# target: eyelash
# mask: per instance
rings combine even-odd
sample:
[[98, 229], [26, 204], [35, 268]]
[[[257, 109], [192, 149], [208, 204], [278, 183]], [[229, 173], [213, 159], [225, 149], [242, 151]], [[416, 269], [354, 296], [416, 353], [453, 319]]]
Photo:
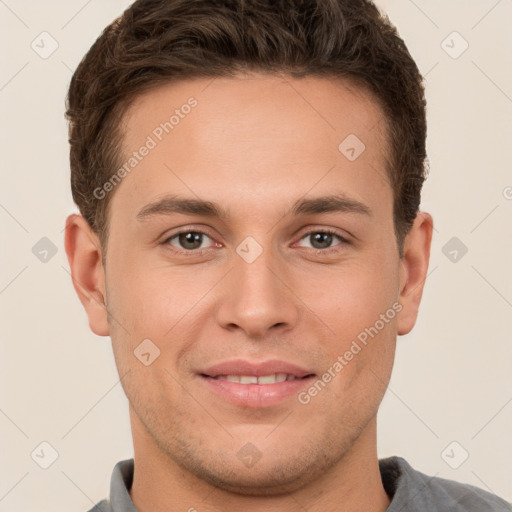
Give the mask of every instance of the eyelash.
[[[340, 240], [340, 244], [325, 249], [305, 248], [317, 252], [321, 252], [325, 254], [338, 251], [340, 246], [349, 245], [350, 243], [347, 239], [340, 235], [336, 230], [328, 228], [322, 228], [324, 229], [313, 230], [308, 232], [301, 236], [300, 240], [317, 233], [328, 234], [335, 236]], [[170, 246], [170, 241], [182, 234], [194, 233], [204, 235], [213, 240], [213, 238], [204, 231], [187, 228], [175, 233], [163, 241], [162, 245]], [[172, 245], [174, 251], [187, 256], [200, 256], [212, 248], [186, 250], [177, 248]]]

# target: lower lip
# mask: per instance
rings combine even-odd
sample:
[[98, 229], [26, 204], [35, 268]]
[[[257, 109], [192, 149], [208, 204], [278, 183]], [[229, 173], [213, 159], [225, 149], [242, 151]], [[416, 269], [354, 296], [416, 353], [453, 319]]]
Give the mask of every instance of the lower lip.
[[304, 388], [309, 386], [314, 376], [271, 384], [242, 384], [225, 380], [220, 380], [210, 377], [206, 377], [201, 375], [200, 378], [210, 389], [224, 399], [238, 406], [250, 408], [262, 408], [277, 405], [297, 394]]

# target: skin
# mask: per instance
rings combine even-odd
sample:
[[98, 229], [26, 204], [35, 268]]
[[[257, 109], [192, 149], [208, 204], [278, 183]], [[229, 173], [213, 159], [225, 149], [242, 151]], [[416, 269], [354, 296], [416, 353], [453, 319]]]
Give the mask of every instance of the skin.
[[[111, 337], [117, 367], [129, 402], [135, 462], [132, 498], [139, 512], [187, 510], [212, 511], [384, 511], [390, 502], [380, 479], [376, 446], [376, 414], [391, 375], [397, 335], [405, 335], [414, 327], [428, 267], [433, 224], [431, 215], [420, 211], [406, 239], [403, 259], [399, 258], [392, 217], [393, 194], [384, 170], [387, 149], [383, 113], [371, 97], [347, 81], [254, 74], [227, 78], [189, 80], [163, 85], [138, 97], [124, 116], [124, 157], [141, 146], [152, 131], [193, 95], [199, 103], [110, 193], [110, 232], [104, 266], [99, 239], [80, 215], [73, 214], [67, 219], [66, 248], [75, 287], [95, 334]], [[259, 361], [274, 358], [296, 363], [321, 377], [361, 334], [395, 303], [403, 309], [306, 405], [293, 396], [278, 405], [261, 409], [232, 405], [208, 390], [195, 372], [212, 364], [236, 357]], [[224, 219], [181, 213], [158, 214], [137, 220], [138, 211], [168, 194], [212, 201], [227, 209], [229, 215]], [[372, 213], [333, 212], [296, 216], [287, 213], [296, 200], [334, 194], [342, 194], [365, 204]], [[352, 163], [337, 148], [347, 134], [354, 134], [365, 143], [366, 150]], [[151, 339], [161, 355], [146, 367], [133, 354], [143, 339]], [[235, 250], [248, 235], [254, 238], [264, 251], [249, 264]], [[250, 441], [262, 455], [251, 468], [243, 464], [236, 453]], [[170, 237], [182, 228], [205, 234], [194, 248]], [[333, 228], [347, 243], [335, 236], [319, 245], [313, 234]]]

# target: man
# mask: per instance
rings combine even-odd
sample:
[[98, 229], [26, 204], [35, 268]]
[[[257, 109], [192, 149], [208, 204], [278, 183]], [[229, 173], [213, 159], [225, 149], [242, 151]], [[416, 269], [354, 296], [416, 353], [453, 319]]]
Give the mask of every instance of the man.
[[397, 32], [369, 0], [319, 0], [315, 2], [138, 0], [99, 37], [74, 74], [68, 96], [73, 197], [82, 214], [67, 218], [66, 248], [75, 287], [95, 334], [111, 337], [118, 371], [129, 403], [135, 459], [120, 462], [113, 471], [110, 497], [92, 510], [127, 511], [350, 511], [511, 510], [504, 500], [475, 487], [421, 474], [400, 457], [377, 460], [376, 415], [391, 374], [397, 335], [408, 334], [415, 324], [428, 266], [433, 223], [431, 215], [419, 211], [421, 187], [425, 178], [425, 101], [421, 75]]

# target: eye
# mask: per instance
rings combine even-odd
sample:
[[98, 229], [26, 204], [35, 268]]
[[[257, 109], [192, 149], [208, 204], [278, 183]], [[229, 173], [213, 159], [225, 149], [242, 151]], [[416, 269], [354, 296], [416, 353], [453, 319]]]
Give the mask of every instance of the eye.
[[[174, 234], [163, 241], [162, 245], [171, 245], [179, 252], [197, 254], [214, 246], [221, 247], [221, 245], [217, 243], [208, 235], [202, 231], [187, 229]], [[350, 242], [334, 230], [324, 229], [320, 230], [311, 231], [302, 236], [300, 240], [309, 240], [310, 244], [309, 248], [318, 251], [325, 252], [336, 251], [339, 246], [348, 245]], [[214, 243], [209, 246], [204, 245], [207, 238]], [[339, 240], [338, 244], [332, 245], [335, 239]]]
[[[336, 250], [336, 247], [344, 245], [351, 243], [335, 231], [326, 229], [327, 230], [320, 230], [312, 231], [303, 236], [300, 240], [310, 240], [311, 246], [312, 249], [319, 250], [324, 252], [328, 252], [331, 250]], [[341, 242], [333, 246], [332, 243], [336, 237]]]
[[202, 247], [205, 238], [212, 240], [207, 234], [199, 231], [188, 230], [177, 233], [166, 239], [163, 243], [174, 246], [181, 250], [188, 252], [208, 248], [206, 247]]

